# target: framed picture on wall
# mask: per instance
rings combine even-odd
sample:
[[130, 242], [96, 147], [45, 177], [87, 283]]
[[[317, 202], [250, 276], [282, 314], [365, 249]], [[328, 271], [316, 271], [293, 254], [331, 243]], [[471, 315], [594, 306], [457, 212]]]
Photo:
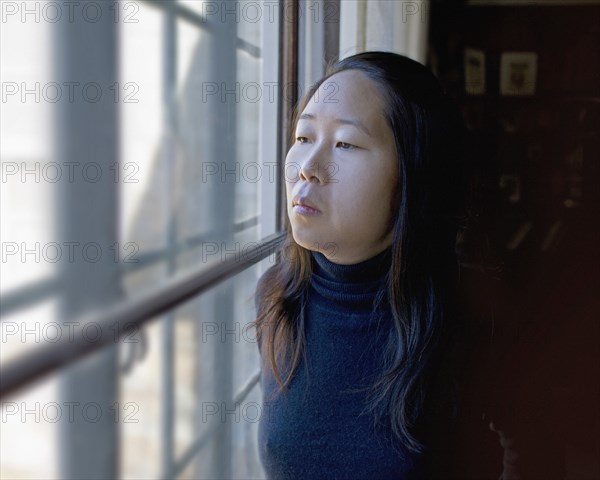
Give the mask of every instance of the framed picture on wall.
[[537, 54], [533, 52], [506, 52], [501, 55], [500, 70], [500, 91], [501, 95], [510, 96], [525, 96], [534, 95], [536, 90], [537, 72]]
[[483, 51], [470, 48], [465, 48], [464, 53], [464, 67], [465, 89], [466, 93], [472, 95], [481, 95], [485, 94], [486, 85], [485, 70], [485, 55]]

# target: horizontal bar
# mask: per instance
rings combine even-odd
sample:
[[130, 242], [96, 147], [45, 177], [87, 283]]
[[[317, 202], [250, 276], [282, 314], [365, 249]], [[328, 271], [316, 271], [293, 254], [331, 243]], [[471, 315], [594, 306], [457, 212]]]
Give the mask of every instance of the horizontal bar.
[[238, 37], [236, 43], [236, 49], [244, 51], [254, 58], [261, 59], [261, 48], [243, 39]]
[[246, 382], [238, 391], [234, 397], [234, 405], [237, 405], [243, 401], [249, 393], [260, 380], [260, 375], [261, 373], [259, 369], [251, 375]]
[[[22, 287], [16, 288], [0, 296], [0, 321], [8, 315], [25, 307], [29, 307], [61, 292], [63, 278], [58, 275], [28, 284]], [[120, 264], [122, 275], [147, 267], [157, 262], [166, 260], [200, 245], [214, 238], [214, 232], [208, 232], [188, 238], [177, 244], [171, 249], [163, 248], [145, 252], [133, 261]], [[254, 216], [233, 224], [234, 234], [258, 225], [259, 216]]]
[[165, 1], [161, 0], [142, 0], [145, 5], [157, 8], [166, 13], [171, 13], [179, 18], [183, 19], [196, 26], [203, 29], [210, 28], [210, 24], [206, 16], [200, 14], [186, 7], [185, 4], [182, 4], [174, 0], [169, 0]]
[[[212, 27], [211, 22], [207, 17], [188, 8], [183, 4], [174, 1], [174, 0], [166, 2], [162, 1], [142, 0], [145, 4], [159, 9], [166, 13], [171, 13], [179, 19], [184, 20], [201, 29], [205, 29], [209, 31]], [[238, 37], [236, 41], [236, 48], [245, 52], [255, 58], [261, 58], [261, 48], [243, 39]]]
[[[132, 271], [141, 269], [159, 261], [167, 260], [174, 256], [190, 250], [202, 244], [214, 239], [214, 232], [208, 232], [188, 238], [177, 244], [172, 248], [163, 248], [150, 251], [143, 254], [133, 262], [123, 263], [124, 273], [128, 273]], [[259, 216], [255, 216], [234, 224], [233, 229], [234, 233], [238, 233], [258, 225]]]
[[[203, 433], [200, 437], [196, 439], [175, 465], [168, 478], [174, 479], [177, 478], [190, 462], [206, 444], [208, 441], [223, 425], [222, 423], [214, 425]], [[260, 369], [251, 375], [244, 385], [240, 388], [234, 397], [233, 404], [236, 409], [239, 405], [259, 382], [260, 378]]]
[[[78, 359], [120, 339], [122, 335], [139, 328], [152, 318], [179, 305], [253, 265], [281, 248], [287, 232], [278, 232], [247, 248], [241, 261], [235, 257], [198, 267], [193, 271], [171, 279], [154, 291], [143, 294], [137, 298], [119, 303], [102, 312], [94, 312], [80, 319], [72, 333], [55, 343], [46, 343], [24, 356], [0, 366], [0, 399], [40, 377], [67, 365]], [[86, 339], [90, 336], [83, 330], [92, 322], [96, 325], [99, 336], [92, 341]]]
[[12, 312], [17, 311], [25, 307], [29, 307], [46, 299], [60, 292], [62, 280], [60, 276], [52, 276], [35, 281], [21, 287], [16, 288], [0, 296], [0, 321]]

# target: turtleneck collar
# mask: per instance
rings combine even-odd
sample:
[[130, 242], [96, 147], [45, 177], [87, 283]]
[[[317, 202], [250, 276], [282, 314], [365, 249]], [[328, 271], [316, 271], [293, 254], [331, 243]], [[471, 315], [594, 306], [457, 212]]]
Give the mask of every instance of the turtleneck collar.
[[385, 300], [387, 298], [385, 285], [392, 258], [392, 246], [367, 260], [354, 264], [338, 264], [333, 262], [320, 252], [311, 252], [313, 268], [311, 279], [311, 284], [315, 291], [337, 309], [349, 313], [369, 312], [373, 310], [378, 291], [383, 290]]
[[319, 276], [327, 280], [343, 283], [367, 283], [382, 279], [390, 267], [392, 258], [392, 247], [390, 246], [383, 251], [373, 257], [355, 264], [339, 264], [333, 262], [320, 252], [312, 251], [313, 265], [313, 272]]

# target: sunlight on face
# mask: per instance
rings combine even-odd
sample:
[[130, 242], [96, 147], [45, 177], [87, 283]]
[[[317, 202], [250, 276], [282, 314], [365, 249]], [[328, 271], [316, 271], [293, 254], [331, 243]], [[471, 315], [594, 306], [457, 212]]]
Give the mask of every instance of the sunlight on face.
[[295, 142], [287, 154], [285, 171], [286, 177], [287, 209], [294, 239], [300, 245], [308, 249], [322, 252], [331, 261], [342, 264], [357, 263], [372, 257], [391, 245], [392, 196], [398, 179], [398, 163], [392, 130], [385, 119], [383, 99], [375, 82], [358, 70], [348, 70], [334, 75], [324, 82], [301, 113], [295, 131]]

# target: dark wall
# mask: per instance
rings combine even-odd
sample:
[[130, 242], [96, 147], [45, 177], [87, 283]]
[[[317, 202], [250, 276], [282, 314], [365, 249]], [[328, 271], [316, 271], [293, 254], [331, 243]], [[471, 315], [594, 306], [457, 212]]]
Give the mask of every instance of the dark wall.
[[[472, 217], [462, 248], [465, 271], [465, 293], [486, 337], [473, 347], [489, 358], [481, 375], [489, 385], [488, 415], [499, 420], [519, 439], [530, 478], [547, 478], [548, 472], [557, 472], [557, 478], [600, 478], [600, 254], [600, 40], [600, 6], [544, 6], [468, 7], [460, 4], [434, 3], [431, 11], [429, 64], [461, 105], [469, 129], [467, 159], [472, 173], [473, 198]], [[504, 96], [499, 93], [500, 55], [509, 51], [538, 53], [536, 92], [533, 96]], [[465, 46], [485, 52], [486, 90], [483, 95], [468, 95], [465, 90], [463, 55]]]

